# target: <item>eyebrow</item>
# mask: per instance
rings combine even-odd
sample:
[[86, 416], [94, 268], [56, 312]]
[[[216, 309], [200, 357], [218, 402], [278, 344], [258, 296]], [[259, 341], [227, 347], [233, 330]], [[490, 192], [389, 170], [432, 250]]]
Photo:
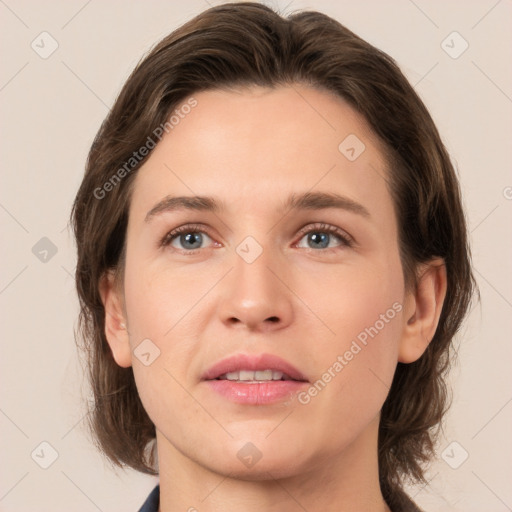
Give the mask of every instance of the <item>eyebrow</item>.
[[[301, 194], [291, 194], [282, 206], [282, 211], [295, 210], [319, 210], [333, 208], [345, 210], [362, 216], [366, 218], [371, 218], [369, 210], [359, 203], [347, 197], [333, 193], [319, 192], [308, 192]], [[167, 196], [160, 201], [146, 214], [145, 221], [148, 222], [156, 216], [165, 212], [170, 212], [178, 210], [201, 211], [206, 211], [216, 213], [226, 210], [226, 203], [218, 200], [210, 196]]]

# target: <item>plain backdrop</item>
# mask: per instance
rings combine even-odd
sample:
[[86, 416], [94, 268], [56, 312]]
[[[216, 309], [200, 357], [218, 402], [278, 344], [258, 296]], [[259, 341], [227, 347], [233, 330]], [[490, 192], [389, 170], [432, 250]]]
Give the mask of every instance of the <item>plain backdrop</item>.
[[[0, 223], [2, 234], [0, 280], [1, 329], [0, 454], [0, 510], [12, 512], [45, 511], [136, 511], [158, 479], [130, 471], [112, 471], [86, 435], [83, 400], [88, 394], [72, 337], [78, 312], [73, 277], [75, 265], [74, 243], [67, 225], [72, 201], [82, 178], [86, 156], [92, 140], [126, 78], [143, 53], [172, 30], [211, 5], [222, 3], [212, 0], [123, 2], [119, 0], [76, 0], [70, 1], [0, 0], [0, 37], [2, 49], [0, 84], [2, 186], [0, 190]], [[395, 58], [429, 109], [459, 171], [470, 228], [475, 271], [481, 291], [481, 303], [475, 306], [458, 338], [459, 360], [450, 377], [455, 398], [426, 488], [411, 487], [408, 492], [428, 512], [503, 512], [512, 510], [512, 405], [511, 366], [512, 288], [511, 284], [512, 134], [512, 2], [508, 0], [453, 0], [267, 1], [285, 13], [305, 8], [323, 11]]]

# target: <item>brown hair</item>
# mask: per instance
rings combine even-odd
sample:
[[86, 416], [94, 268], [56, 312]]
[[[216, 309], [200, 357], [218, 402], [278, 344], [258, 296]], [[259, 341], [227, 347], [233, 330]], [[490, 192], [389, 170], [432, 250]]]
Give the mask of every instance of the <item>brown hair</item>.
[[331, 18], [318, 12], [299, 12], [284, 18], [264, 5], [253, 3], [238, 3], [216, 6], [195, 17], [159, 42], [132, 72], [100, 129], [90, 149], [85, 175], [73, 206], [72, 217], [78, 252], [76, 283], [81, 307], [79, 329], [87, 356], [94, 400], [90, 423], [100, 449], [117, 465], [125, 464], [143, 472], [155, 474], [153, 453], [146, 450], [155, 437], [155, 429], [139, 398], [131, 368], [121, 368], [115, 363], [104, 333], [105, 312], [99, 293], [100, 280], [110, 268], [121, 272], [132, 181], [142, 160], [122, 174], [120, 168], [158, 127], [167, 122], [174, 108], [192, 94], [204, 90], [249, 85], [274, 86], [299, 83], [335, 93], [363, 115], [383, 144], [389, 165], [390, 187], [398, 219], [401, 257], [407, 286], [414, 286], [418, 264], [436, 256], [444, 259], [447, 270], [447, 294], [436, 334], [422, 357], [412, 364], [398, 363], [392, 386], [381, 412], [378, 455], [381, 490], [389, 506], [399, 510], [404, 496], [402, 489], [406, 477], [424, 482], [423, 465], [432, 458], [438, 429], [449, 402], [444, 377], [450, 365], [452, 340], [468, 310], [475, 284], [471, 269], [465, 219], [456, 174], [429, 112], [392, 59]]

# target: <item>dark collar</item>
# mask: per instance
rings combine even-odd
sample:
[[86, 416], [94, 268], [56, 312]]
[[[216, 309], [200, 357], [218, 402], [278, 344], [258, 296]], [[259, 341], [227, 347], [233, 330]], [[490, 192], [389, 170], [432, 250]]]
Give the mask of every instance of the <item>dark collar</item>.
[[158, 484], [151, 492], [142, 506], [139, 510], [139, 512], [158, 512], [160, 497], [160, 490]]

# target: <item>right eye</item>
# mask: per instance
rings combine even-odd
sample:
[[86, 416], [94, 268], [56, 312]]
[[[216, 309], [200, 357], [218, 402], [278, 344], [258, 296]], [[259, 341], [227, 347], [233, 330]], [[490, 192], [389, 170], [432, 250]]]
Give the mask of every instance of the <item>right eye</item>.
[[205, 238], [212, 240], [203, 226], [195, 225], [184, 225], [173, 230], [166, 234], [161, 240], [160, 245], [166, 247], [170, 246], [179, 251], [187, 252], [186, 253], [202, 249], [201, 245], [203, 244]]

